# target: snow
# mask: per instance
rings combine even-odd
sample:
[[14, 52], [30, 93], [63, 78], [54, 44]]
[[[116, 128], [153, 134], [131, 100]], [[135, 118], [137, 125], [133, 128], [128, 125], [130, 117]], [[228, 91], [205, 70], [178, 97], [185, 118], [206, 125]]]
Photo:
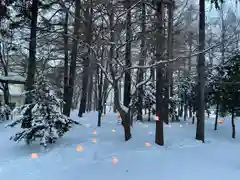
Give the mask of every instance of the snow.
[[[9, 84], [9, 92], [11, 96], [24, 96], [23, 92], [24, 90], [24, 85], [20, 84]], [[0, 91], [0, 95], [3, 95], [3, 93], [4, 92]]]
[[[124, 142], [123, 130], [122, 126], [117, 124], [117, 118], [114, 113], [109, 113], [103, 116], [102, 124], [101, 128], [96, 127], [97, 123], [97, 113], [93, 112], [86, 114], [81, 118], [77, 118], [77, 111], [72, 113], [72, 118], [82, 123], [84, 126], [77, 126], [56, 143], [43, 150], [38, 144], [33, 144], [29, 147], [21, 143], [15, 143], [7, 138], [15, 133], [18, 129], [4, 129], [4, 123], [0, 124], [0, 179], [9, 180], [57, 180], [80, 179], [92, 180], [97, 179], [132, 180], [136, 179], [143, 180], [152, 180], [156, 179], [167, 180], [236, 180], [240, 175], [240, 158], [239, 154], [240, 144], [240, 137], [238, 134], [235, 140], [231, 139], [231, 128], [230, 119], [226, 118], [221, 118], [224, 123], [219, 125], [219, 130], [214, 132], [213, 128], [214, 116], [206, 121], [206, 143], [202, 143], [194, 140], [196, 126], [192, 125], [190, 120], [164, 126], [165, 144], [164, 148], [154, 144], [155, 130], [155, 122], [135, 123], [132, 129], [133, 138], [129, 142]], [[236, 125], [240, 124], [236, 120]]]
[[0, 76], [1, 81], [2, 80], [9, 81], [7, 80], [12, 81], [16, 81], [23, 82], [23, 83], [27, 80], [25, 78], [19, 75], [10, 74], [9, 76]]

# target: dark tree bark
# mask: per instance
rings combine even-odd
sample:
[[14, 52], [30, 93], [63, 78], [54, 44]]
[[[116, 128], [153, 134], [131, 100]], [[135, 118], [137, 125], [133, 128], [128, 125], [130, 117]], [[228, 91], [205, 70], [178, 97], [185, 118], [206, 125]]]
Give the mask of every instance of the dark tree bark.
[[[165, 98], [164, 117], [164, 122], [168, 124], [169, 122], [169, 105], [170, 100], [169, 100], [173, 95], [172, 72], [171, 66], [168, 65], [166, 68], [166, 78], [165, 91], [165, 95], [164, 93]], [[167, 53], [168, 59], [171, 59], [173, 55], [173, 4], [168, 4], [167, 9], [168, 7], [168, 13], [167, 38], [167, 49], [168, 55]]]
[[[204, 142], [204, 125], [205, 117], [204, 113], [205, 107], [204, 96], [205, 76], [205, 55], [204, 53], [200, 53], [198, 58], [197, 65], [197, 69], [198, 77], [197, 81], [198, 85], [197, 100], [198, 104], [197, 105], [197, 120], [196, 139], [198, 140], [202, 140], [200, 141]], [[200, 15], [199, 22], [199, 52], [204, 51], [205, 43], [205, 0], [199, 0], [199, 17]]]
[[[29, 55], [28, 70], [26, 84], [26, 90], [28, 91], [33, 90], [34, 80], [36, 68], [36, 38], [37, 24], [38, 12], [38, 8], [39, 0], [32, 0], [32, 4], [31, 11], [32, 15], [31, 20], [31, 29], [30, 36], [29, 51]], [[32, 101], [32, 97], [28, 96], [27, 98], [26, 96], [26, 103], [31, 103]]]
[[68, 94], [68, 98], [66, 102], [66, 110], [68, 117], [70, 114], [71, 108], [73, 95], [74, 85], [75, 83], [76, 69], [77, 51], [78, 47], [80, 32], [79, 34], [80, 24], [80, 20], [79, 22], [80, 16], [81, 4], [81, 0], [76, 0], [75, 3], [75, 13], [74, 28], [74, 32], [73, 34], [74, 38], [72, 44], [71, 60], [70, 65], [69, 73]]
[[66, 103], [68, 99], [68, 69], [69, 69], [68, 66], [68, 17], [69, 15], [68, 10], [65, 14], [64, 27], [63, 26], [64, 30], [64, 88], [63, 99], [65, 103], [64, 102], [63, 110], [63, 114], [67, 116], [71, 115], [70, 114], [70, 112], [68, 108], [67, 107], [67, 103]]
[[[163, 106], [163, 71], [162, 67], [158, 66], [156, 69], [156, 115], [158, 116], [159, 120], [156, 121], [156, 127], [155, 140], [156, 144], [163, 146], [164, 144], [163, 125], [163, 118], [162, 114]], [[157, 33], [156, 50], [156, 57], [157, 61], [160, 61], [162, 56], [163, 51], [163, 47], [162, 43], [163, 39], [163, 11], [164, 5], [160, 2], [158, 2], [157, 5], [157, 11], [156, 13], [157, 17], [157, 21], [156, 25], [158, 34]]]
[[[101, 70], [100, 77], [97, 79], [99, 79], [98, 82], [99, 80], [98, 85], [98, 125], [100, 128], [101, 124], [101, 118], [103, 111], [103, 101], [102, 97], [103, 81], [103, 74]], [[97, 72], [98, 74], [99, 76], [99, 71]]]
[[[126, 40], [125, 57], [125, 63], [126, 67], [131, 67], [131, 33], [131, 10], [129, 10], [127, 11], [126, 24]], [[123, 102], [124, 106], [128, 107], [131, 99], [130, 94], [131, 96], [131, 72], [132, 71], [128, 70], [125, 72], [124, 87], [124, 98]], [[131, 0], [126, 0], [126, 8], [129, 9], [131, 8]]]
[[189, 105], [189, 118], [192, 118], [193, 114], [192, 109], [193, 111], [192, 105]]
[[[109, 68], [111, 76], [113, 80], [112, 85], [114, 92], [114, 105], [120, 114], [121, 120], [122, 118], [122, 123], [124, 130], [125, 137], [125, 141], [127, 141], [132, 138], [131, 132], [131, 128], [130, 123], [131, 125], [131, 120], [130, 111], [126, 112], [122, 107], [120, 103], [119, 94], [118, 82], [115, 78], [116, 73], [114, 71], [114, 66], [113, 68], [114, 61], [113, 63], [114, 51], [115, 47], [114, 43], [111, 43], [110, 47], [109, 56]], [[111, 11], [109, 15], [110, 33], [110, 41], [113, 42], [114, 42], [114, 28], [113, 24], [114, 20], [114, 11], [113, 4], [111, 4]]]
[[87, 97], [87, 112], [90, 112], [92, 109], [92, 96], [94, 87], [93, 86], [93, 75], [91, 71], [90, 73], [89, 82], [88, 86]]
[[[141, 11], [142, 9], [141, 18], [141, 53], [139, 63], [140, 66], [144, 66], [146, 57], [146, 43], [145, 39], [146, 31], [146, 7], [145, 2], [146, 1], [142, 0], [141, 5]], [[143, 107], [143, 97], [144, 95], [143, 86], [140, 86], [138, 92], [138, 96], [137, 113], [137, 120], [138, 120], [142, 121], [143, 119], [142, 115]], [[143, 80], [144, 73], [143, 69], [139, 69], [138, 79], [138, 83], [142, 82]]]
[[218, 125], [218, 121], [219, 109], [219, 102], [217, 102], [216, 113], [215, 119], [214, 130], [217, 130]]
[[[101, 124], [101, 119], [104, 108], [104, 98], [105, 98], [104, 94], [107, 94], [107, 88], [105, 92], [102, 91], [104, 91], [103, 72], [98, 70], [100, 69], [98, 67], [97, 69], [97, 81], [98, 85], [97, 89], [98, 89], [97, 91], [98, 95], [97, 93], [98, 101], [97, 107], [98, 113], [98, 125], [100, 128]], [[104, 64], [104, 50], [102, 50], [101, 53], [101, 64]], [[106, 67], [108, 63], [106, 61]]]
[[[83, 62], [84, 69], [83, 70], [82, 90], [82, 92], [80, 104], [78, 116], [82, 118], [83, 112], [84, 114], [86, 109], [87, 93], [89, 85], [89, 71], [90, 57], [91, 51], [89, 47], [88, 49], [88, 53], [84, 59]], [[87, 31], [85, 32], [86, 34], [86, 43], [89, 45], [91, 45], [92, 37], [92, 15], [93, 11], [92, 4], [92, 0], [88, 5], [85, 15], [86, 21], [85, 25]]]
[[184, 108], [184, 121], [188, 120], [187, 119], [187, 111], [188, 113], [187, 109], [188, 111], [187, 107], [188, 107], [185, 103]]
[[[34, 89], [34, 81], [36, 69], [36, 35], [37, 27], [38, 9], [39, 1], [37, 0], [32, 0], [31, 15], [31, 24], [29, 48], [29, 52], [28, 69], [26, 84], [26, 91], [30, 91]], [[26, 120], [22, 122], [21, 127], [23, 128], [27, 128], [31, 127], [31, 120], [32, 120], [30, 111], [28, 111], [28, 114], [29, 118], [26, 118]], [[32, 99], [31, 94], [26, 95], [25, 104], [29, 104], [32, 103]]]
[[[9, 91], [9, 87], [8, 83], [9, 85], [8, 81], [0, 83], [2, 84], [2, 86], [1, 90], [3, 91], [4, 99], [4, 103], [8, 105], [9, 105], [9, 95], [10, 97]], [[4, 74], [4, 76], [8, 76], [8, 62], [4, 57], [3, 52], [1, 46], [0, 47], [0, 58], [1, 64], [3, 68]]]
[[[125, 141], [126, 141], [130, 140], [132, 136], [131, 133], [131, 120], [130, 111], [126, 112], [123, 110], [120, 104], [119, 95], [119, 91], [117, 85], [117, 84], [115, 81], [113, 85], [114, 91], [114, 99], [115, 97], [114, 103], [116, 103], [115, 105], [117, 109], [120, 114], [120, 116], [122, 120], [122, 124], [124, 129]], [[112, 68], [111, 66], [110, 69]]]
[[232, 113], [231, 111], [232, 118], [231, 118], [232, 132], [232, 138], [236, 139], [235, 138], [236, 134], [235, 125], [235, 120], [234, 122], [235, 116], [235, 109], [236, 108], [232, 107]]

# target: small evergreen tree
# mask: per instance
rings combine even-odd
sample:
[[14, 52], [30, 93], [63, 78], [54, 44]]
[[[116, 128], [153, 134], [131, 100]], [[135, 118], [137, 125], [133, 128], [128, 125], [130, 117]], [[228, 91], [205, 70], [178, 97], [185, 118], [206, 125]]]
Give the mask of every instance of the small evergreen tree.
[[36, 140], [37, 138], [40, 139], [40, 144], [46, 146], [50, 143], [54, 143], [59, 137], [62, 137], [65, 132], [69, 131], [73, 124], [79, 124], [79, 123], [70, 119], [61, 113], [60, 106], [63, 101], [57, 98], [49, 83], [44, 76], [41, 76], [37, 79], [34, 90], [26, 93], [26, 94], [30, 93], [34, 100], [32, 104], [26, 104], [19, 108], [22, 116], [7, 126], [13, 127], [18, 124], [20, 124], [27, 119], [31, 122], [31, 127], [23, 129], [22, 131], [17, 133], [9, 139], [13, 139], [15, 141], [25, 140], [27, 144], [31, 143], [31, 142]]
[[[240, 109], [240, 54], [237, 54], [224, 64], [217, 67], [218, 73], [213, 81], [211, 96], [212, 96], [212, 102], [217, 104], [217, 110], [216, 115], [218, 114], [218, 110], [222, 116], [226, 116], [228, 113], [231, 114], [232, 118], [232, 138], [235, 138], [235, 124], [234, 120]], [[215, 126], [215, 131], [217, 128], [217, 115], [216, 117]]]
[[226, 75], [223, 80], [224, 93], [222, 99], [222, 105], [224, 106], [223, 110], [225, 113], [225, 111], [231, 114], [232, 118], [232, 138], [235, 138], [235, 123], [234, 121], [236, 114], [240, 112], [239, 109], [240, 111], [240, 54], [238, 54], [236, 55], [229, 60], [225, 67], [225, 69]]

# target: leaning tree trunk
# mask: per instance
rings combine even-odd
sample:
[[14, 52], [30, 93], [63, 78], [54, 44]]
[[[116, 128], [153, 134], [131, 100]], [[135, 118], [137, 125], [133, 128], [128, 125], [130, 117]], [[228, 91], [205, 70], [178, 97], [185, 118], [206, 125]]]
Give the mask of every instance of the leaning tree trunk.
[[68, 79], [69, 77], [68, 90], [68, 97], [66, 103], [66, 113], [67, 111], [69, 115], [70, 114], [72, 102], [73, 95], [73, 91], [75, 82], [76, 68], [77, 52], [79, 40], [80, 33], [79, 35], [80, 24], [80, 20], [79, 22], [80, 16], [81, 4], [81, 0], [76, 0], [75, 3], [75, 10], [74, 31], [73, 36], [74, 36], [72, 44], [71, 61], [70, 65], [69, 74]]
[[218, 124], [218, 120], [219, 110], [219, 102], [217, 101], [216, 113], [215, 120], [214, 130], [217, 130], [218, 125], [217, 127]]
[[202, 140], [200, 141], [204, 142], [204, 121], [205, 117], [204, 113], [205, 107], [204, 96], [205, 76], [205, 53], [204, 53], [201, 51], [204, 51], [205, 43], [205, 0], [199, 0], [199, 51], [202, 52], [202, 53], [199, 54], [197, 65], [197, 70], [198, 76], [197, 80], [198, 85], [197, 102], [198, 103], [197, 106], [198, 106], [197, 111], [197, 120], [196, 139], [198, 140]]

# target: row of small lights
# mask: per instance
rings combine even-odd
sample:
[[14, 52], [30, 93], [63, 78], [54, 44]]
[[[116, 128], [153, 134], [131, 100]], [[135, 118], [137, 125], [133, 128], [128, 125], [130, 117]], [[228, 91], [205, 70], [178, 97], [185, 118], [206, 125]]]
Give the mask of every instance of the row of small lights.
[[[79, 153], [80, 152], [84, 150], [83, 146], [79, 145], [77, 145], [76, 149]], [[112, 157], [112, 164], [117, 164], [119, 160], [115, 157]], [[33, 159], [38, 158], [38, 153], [32, 153], [31, 155], [31, 159], [32, 157]], [[146, 142], [145, 145], [146, 147], [150, 147], [152, 145], [148, 142]], [[92, 138], [92, 143], [96, 143], [97, 141], [97, 139], [96, 138]], [[93, 135], [96, 135], [97, 133], [96, 129], [95, 131], [94, 129], [92, 132]], [[154, 120], [158, 121], [156, 120], [158, 120], [160, 119], [156, 116], [155, 115]], [[220, 125], [223, 121], [222, 120], [218, 120], [218, 122]], [[112, 129], [112, 132], [114, 133], [117, 131], [114, 129]], [[147, 133], [151, 135], [153, 134], [150, 130], [150, 132]], [[120, 114], [116, 114], [117, 117], [120, 117]], [[167, 126], [170, 127], [171, 127], [171, 125]], [[101, 115], [104, 116], [104, 114]], [[182, 125], [179, 126], [182, 127]]]

